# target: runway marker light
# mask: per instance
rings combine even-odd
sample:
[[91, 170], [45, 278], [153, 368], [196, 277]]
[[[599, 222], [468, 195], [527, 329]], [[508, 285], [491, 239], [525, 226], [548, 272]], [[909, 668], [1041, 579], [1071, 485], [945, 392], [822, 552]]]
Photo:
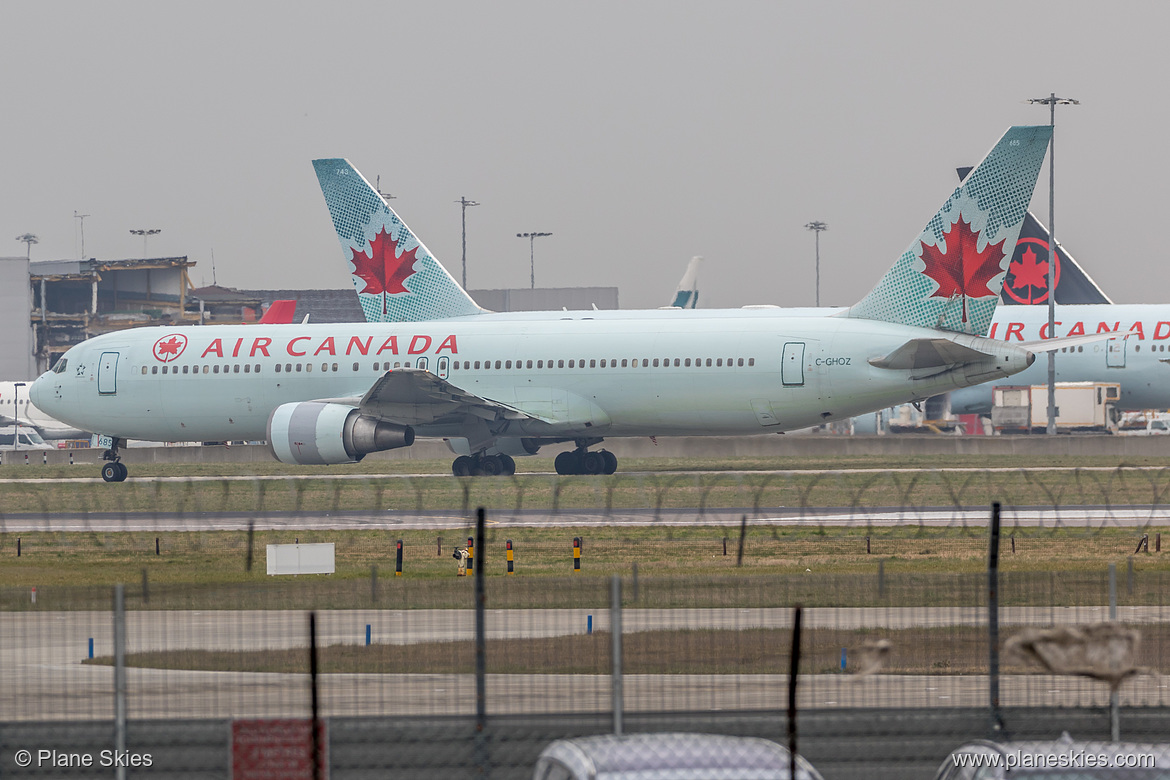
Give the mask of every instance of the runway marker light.
[[474, 537], [467, 537], [467, 547], [466, 547], [468, 554], [466, 570], [470, 573], [474, 570]]
[[581, 537], [574, 537], [573, 542], [573, 569], [574, 573], [579, 573], [581, 569]]
[[37, 599], [37, 590], [35, 586], [31, 587], [31, 603], [36, 605]]
[[395, 576], [402, 576], [403, 566], [403, 540], [399, 539], [396, 544], [396, 567]]
[[514, 572], [513, 545], [512, 540], [508, 539], [506, 542], [506, 552], [507, 574], [511, 576]]

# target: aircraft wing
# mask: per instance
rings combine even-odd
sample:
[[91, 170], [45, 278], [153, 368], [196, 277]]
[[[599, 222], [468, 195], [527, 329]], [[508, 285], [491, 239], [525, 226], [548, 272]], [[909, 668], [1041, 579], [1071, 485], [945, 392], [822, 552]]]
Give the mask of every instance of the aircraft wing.
[[386, 372], [361, 398], [321, 399], [326, 401], [352, 404], [366, 414], [403, 425], [418, 425], [449, 421], [459, 421], [470, 415], [485, 419], [536, 420], [551, 422], [547, 418], [525, 412], [519, 408], [468, 393], [426, 370], [401, 368]]
[[943, 338], [921, 338], [910, 340], [885, 356], [872, 358], [867, 362], [878, 368], [901, 370], [911, 370], [941, 367], [985, 360], [994, 356], [975, 349], [958, 344], [951, 340]]

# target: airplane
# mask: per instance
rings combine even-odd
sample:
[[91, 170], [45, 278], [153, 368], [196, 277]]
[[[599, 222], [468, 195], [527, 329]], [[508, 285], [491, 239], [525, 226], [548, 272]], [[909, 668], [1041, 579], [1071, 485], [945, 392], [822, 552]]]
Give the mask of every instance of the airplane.
[[[34, 428], [39, 435], [47, 441], [90, 438], [90, 433], [73, 426], [63, 423], [47, 414], [30, 401], [28, 391], [20, 388], [31, 387], [32, 382], [0, 381], [0, 426], [23, 425]], [[258, 323], [292, 323], [296, 305], [296, 300], [275, 300], [265, 311]]]
[[679, 283], [678, 288], [672, 301], [668, 308], [685, 309], [696, 309], [698, 299], [698, 268], [704, 258], [695, 255], [690, 261]]
[[30, 388], [32, 402], [56, 418], [102, 435], [105, 481], [126, 480], [118, 449], [130, 437], [157, 441], [265, 439], [274, 458], [289, 464], [320, 465], [357, 462], [370, 453], [412, 445], [416, 436], [442, 438], [463, 451], [451, 464], [455, 476], [512, 474], [515, 455], [534, 454], [545, 444], [574, 443], [554, 460], [558, 474], [614, 473], [618, 459], [609, 451], [588, 449], [608, 437], [672, 435], [741, 435], [797, 429], [1019, 373], [1042, 351], [1078, 344], [1082, 339], [1013, 344], [984, 337], [999, 298], [1009, 248], [1015, 244], [1052, 131], [1048, 125], [1011, 127], [955, 191], [863, 300], [834, 317], [795, 316], [777, 309], [600, 311], [491, 314], [478, 307], [366, 180], [345, 159], [318, 159], [313, 163], [345, 256], [365, 283], [359, 294], [363, 309], [391, 316], [396, 322], [142, 328], [103, 334], [72, 348]]
[[44, 440], [54, 440], [88, 438], [88, 433], [51, 417], [38, 408], [29, 398], [29, 394], [32, 382], [0, 381], [0, 426], [18, 425], [32, 427]]

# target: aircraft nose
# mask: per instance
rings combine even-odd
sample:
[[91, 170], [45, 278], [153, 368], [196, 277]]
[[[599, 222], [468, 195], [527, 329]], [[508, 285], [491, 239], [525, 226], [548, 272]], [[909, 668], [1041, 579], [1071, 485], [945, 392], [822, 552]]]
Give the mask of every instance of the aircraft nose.
[[46, 394], [47, 374], [39, 377], [29, 386], [28, 392], [28, 396], [33, 405], [41, 409], [45, 409]]

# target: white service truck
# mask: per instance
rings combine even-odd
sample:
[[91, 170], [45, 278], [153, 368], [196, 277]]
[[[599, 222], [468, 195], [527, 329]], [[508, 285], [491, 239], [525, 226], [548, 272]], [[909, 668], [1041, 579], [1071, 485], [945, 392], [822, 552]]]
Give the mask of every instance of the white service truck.
[[[1058, 382], [1055, 387], [1056, 424], [1058, 433], [1084, 432], [1113, 433], [1117, 432], [1120, 415], [1117, 405], [1120, 398], [1120, 384], [1095, 382]], [[1048, 411], [1048, 385], [998, 386], [993, 389], [992, 423], [996, 432], [1043, 432], [1047, 429]]]

